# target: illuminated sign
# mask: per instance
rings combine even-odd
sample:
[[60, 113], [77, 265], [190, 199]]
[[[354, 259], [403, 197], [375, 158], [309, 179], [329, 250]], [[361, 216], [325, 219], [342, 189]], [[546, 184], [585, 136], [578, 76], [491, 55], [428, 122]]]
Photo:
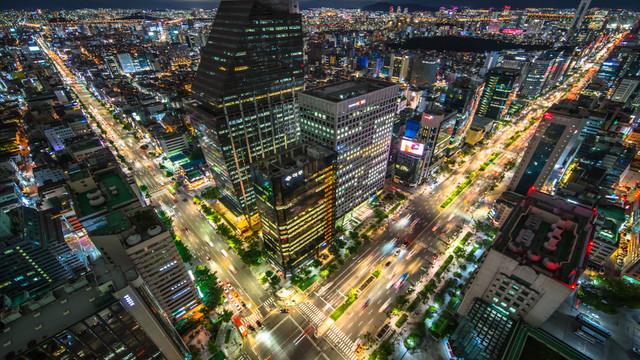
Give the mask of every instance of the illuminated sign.
[[401, 142], [400, 149], [401, 151], [409, 153], [420, 156], [422, 156], [422, 155], [424, 151], [424, 144], [410, 141], [408, 140], [403, 139]]
[[362, 99], [364, 100], [361, 100], [355, 103], [353, 103], [347, 106], [350, 108], [361, 105], [364, 105], [366, 103], [366, 99]]
[[293, 174], [286, 177], [285, 180], [287, 182], [294, 178], [295, 178], [303, 174], [303, 170], [301, 170]]
[[32, 52], [38, 51], [41, 49], [37, 46], [28, 46], [28, 49]]
[[506, 28], [502, 30], [503, 33], [508, 34], [522, 34], [524, 32], [523, 29]]
[[553, 119], [553, 114], [548, 112], [545, 112], [543, 116], [544, 119], [549, 120]]
[[130, 307], [132, 307], [136, 304], [135, 303], [131, 297], [129, 297], [131, 296], [127, 294], [123, 297], [124, 299]]

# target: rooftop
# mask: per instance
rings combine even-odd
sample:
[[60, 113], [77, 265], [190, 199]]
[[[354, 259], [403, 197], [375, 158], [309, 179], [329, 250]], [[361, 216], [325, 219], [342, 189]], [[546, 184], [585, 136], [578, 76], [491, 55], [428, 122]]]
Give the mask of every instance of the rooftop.
[[341, 102], [349, 99], [355, 97], [397, 85], [389, 82], [365, 78], [356, 78], [356, 79], [344, 81], [305, 91], [304, 93], [309, 95], [334, 102]]
[[110, 168], [102, 171], [94, 173], [93, 177], [98, 187], [82, 193], [74, 193], [74, 204], [79, 218], [83, 218], [89, 215], [105, 210], [109, 211], [126, 202], [136, 199], [136, 196], [131, 187], [124, 178], [117, 168]]
[[587, 259], [593, 234], [593, 228], [592, 223], [595, 217], [595, 210], [579, 205], [569, 203], [562, 199], [533, 190], [514, 208], [496, 237], [493, 248], [498, 251], [517, 260], [523, 265], [527, 265], [536, 271], [571, 286], [575, 284]]
[[256, 166], [270, 178], [283, 177], [295, 173], [304, 168], [305, 165], [314, 161], [324, 159], [334, 153], [332, 151], [322, 146], [311, 143], [303, 143], [284, 151], [256, 163]]

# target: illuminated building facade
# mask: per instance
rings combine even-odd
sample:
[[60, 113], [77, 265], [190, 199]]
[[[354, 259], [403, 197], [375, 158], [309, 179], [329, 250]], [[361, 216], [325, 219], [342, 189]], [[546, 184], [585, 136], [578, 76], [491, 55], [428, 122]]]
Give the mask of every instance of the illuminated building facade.
[[537, 191], [531, 191], [512, 210], [493, 241], [492, 247], [484, 254], [476, 271], [465, 289], [461, 304], [456, 311], [459, 315], [466, 316], [477, 298], [495, 306], [515, 320], [522, 320], [534, 327], [539, 327], [566, 299], [575, 289], [579, 278], [587, 263], [594, 233], [593, 221], [597, 213], [590, 208], [566, 202], [565, 200]]
[[336, 217], [340, 218], [370, 198], [383, 188], [388, 161], [393, 127], [398, 105], [399, 85], [373, 79], [359, 78], [306, 91], [299, 94], [301, 140], [316, 143], [331, 149], [337, 153], [336, 204]]
[[528, 145], [508, 187], [508, 189], [519, 194], [526, 194], [532, 187], [546, 191], [552, 192], [575, 155], [580, 143], [580, 135], [586, 121], [579, 109], [573, 110], [554, 105], [545, 113]]
[[90, 232], [89, 236], [93, 242], [100, 250], [108, 261], [115, 263], [125, 272], [134, 269], [139, 273], [146, 286], [157, 301], [167, 318], [174, 322], [186, 315], [200, 305], [195, 285], [189, 277], [185, 266], [179, 255], [177, 248], [169, 231], [151, 208], [139, 208], [132, 211], [126, 212], [122, 210], [111, 213], [104, 217], [105, 224], [101, 227]]
[[456, 123], [456, 113], [445, 114], [442, 110], [432, 109], [420, 114], [413, 119], [407, 120], [403, 139], [401, 140], [395, 166], [394, 181], [403, 183], [409, 186], [416, 186], [423, 182], [441, 164], [447, 153], [446, 151], [450, 146]]
[[296, 143], [298, 135], [297, 117], [298, 109], [295, 100], [295, 93], [303, 89], [303, 47], [301, 21], [297, 1], [275, 1], [242, 0], [238, 1], [222, 1], [211, 29], [207, 43], [203, 49], [200, 63], [191, 89], [198, 103], [190, 106], [192, 120], [212, 176], [222, 195], [221, 201], [234, 213], [247, 215], [251, 222], [256, 221], [255, 198], [250, 180], [250, 163], [274, 154]]
[[335, 153], [319, 145], [308, 143], [304, 143], [253, 164], [252, 169], [257, 206], [261, 221], [265, 248], [269, 259], [285, 276], [289, 276], [307, 260], [318, 255], [319, 251], [329, 245], [333, 238], [335, 225], [335, 194], [336, 158]]
[[512, 99], [516, 92], [519, 79], [520, 70], [502, 67], [497, 67], [490, 70], [486, 75], [484, 88], [477, 108], [476, 115], [489, 118], [496, 120], [501, 118], [506, 112]]

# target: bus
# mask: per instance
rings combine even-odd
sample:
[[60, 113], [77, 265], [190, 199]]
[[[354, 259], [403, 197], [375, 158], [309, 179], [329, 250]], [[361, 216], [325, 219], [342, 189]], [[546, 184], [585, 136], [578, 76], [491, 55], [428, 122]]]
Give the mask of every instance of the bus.
[[[597, 323], [591, 318], [583, 313], [579, 313], [581, 314], [576, 315], [576, 320], [581, 324], [584, 331], [590, 334], [594, 333], [605, 340], [612, 336], [612, 332], [601, 325]], [[590, 333], [584, 329], [591, 329]]]
[[232, 319], [238, 328], [242, 336], [242, 337], [246, 337], [248, 333], [247, 330], [247, 329], [242, 323], [239, 318], [237, 316]]
[[[596, 342], [601, 344], [605, 344], [608, 338], [599, 334], [598, 332], [585, 325], [582, 325], [578, 331], [580, 331], [584, 334], [588, 335], [590, 337]], [[581, 336], [585, 339], [587, 337]]]

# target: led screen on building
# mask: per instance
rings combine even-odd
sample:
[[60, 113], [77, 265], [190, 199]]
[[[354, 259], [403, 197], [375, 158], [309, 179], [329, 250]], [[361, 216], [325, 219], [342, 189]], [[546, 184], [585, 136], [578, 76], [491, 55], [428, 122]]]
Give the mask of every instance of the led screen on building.
[[422, 156], [422, 155], [424, 151], [424, 144], [411, 141], [403, 139], [401, 142], [400, 150], [404, 152], [410, 153], [415, 155]]

